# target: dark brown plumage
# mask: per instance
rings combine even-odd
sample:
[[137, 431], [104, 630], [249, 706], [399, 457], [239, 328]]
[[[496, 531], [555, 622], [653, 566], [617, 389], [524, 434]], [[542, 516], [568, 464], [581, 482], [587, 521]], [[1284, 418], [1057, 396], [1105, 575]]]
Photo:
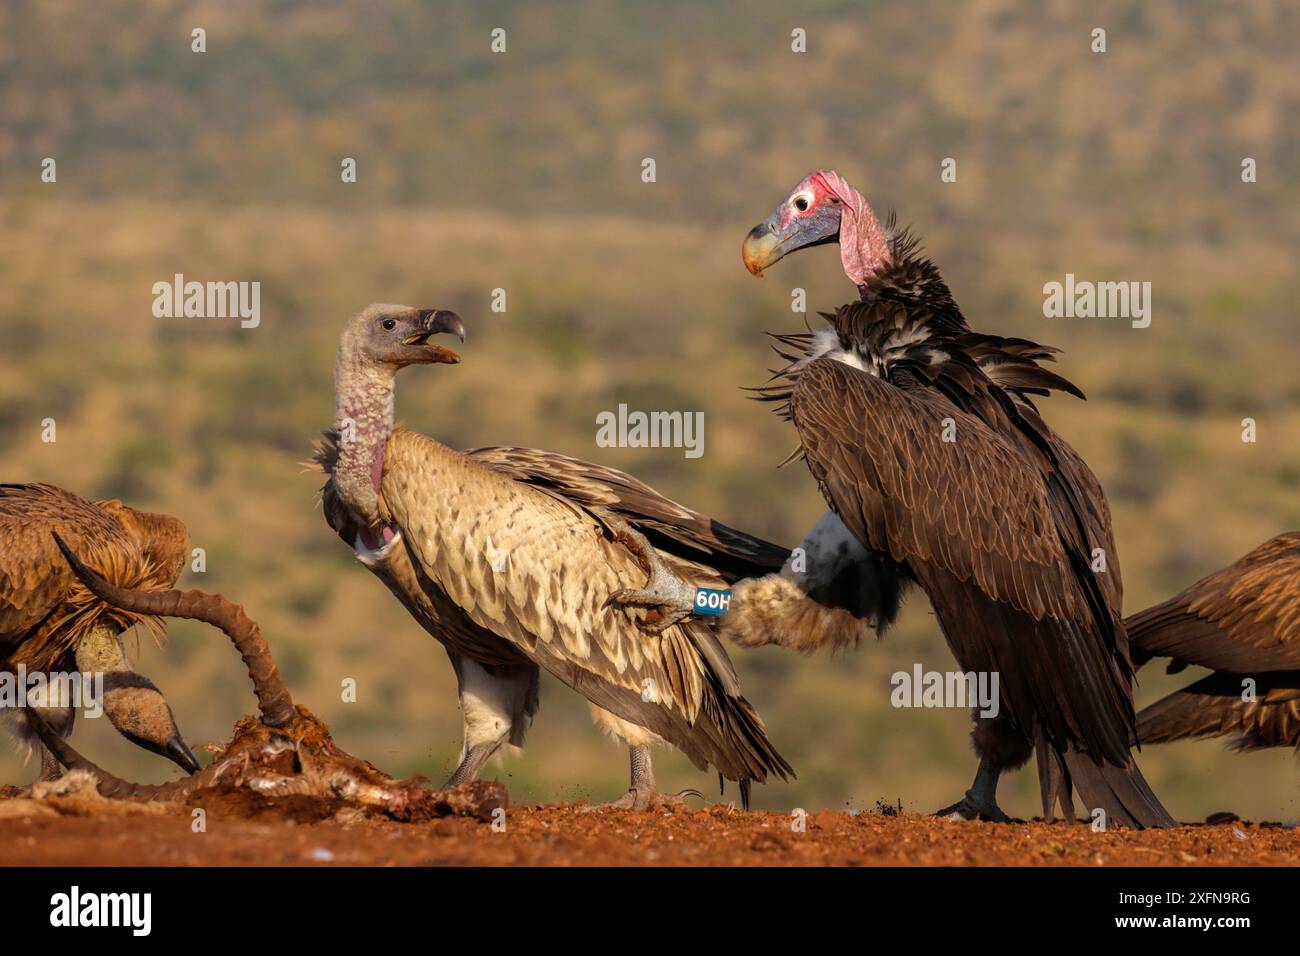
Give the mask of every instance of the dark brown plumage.
[[1300, 531], [1277, 535], [1227, 567], [1206, 576], [1178, 594], [1127, 619], [1135, 666], [1140, 666], [1154, 657], [1168, 657], [1175, 664], [1194, 664], [1216, 670], [1244, 673], [1265, 670], [1300, 669]]
[[1171, 674], [1194, 664], [1217, 671], [1143, 709], [1137, 720], [1138, 739], [1144, 743], [1229, 735], [1239, 750], [1289, 745], [1300, 749], [1300, 533], [1292, 532], [1273, 538], [1228, 567], [1212, 573], [1166, 601], [1127, 619], [1134, 661], [1139, 666], [1156, 657], [1168, 658]]
[[1107, 504], [1099, 482], [1081, 458], [1041, 417], [1032, 400], [1058, 390], [1083, 397], [1071, 383], [1044, 366], [1056, 350], [1033, 342], [972, 332], [934, 263], [920, 252], [917, 240], [890, 217], [880, 222], [860, 193], [832, 171], [810, 175], [744, 241], [745, 264], [756, 275], [796, 249], [838, 241], [845, 273], [857, 286], [861, 300], [824, 316], [831, 328], [777, 337], [777, 350], [788, 362], [759, 396], [776, 403], [798, 430], [802, 455], [834, 513], [875, 560], [881, 596], [898, 593], [889, 581], [915, 581], [926, 591], [957, 662], [966, 671], [998, 673], [1002, 712], [973, 736], [982, 765], [975, 784], [954, 812], [1002, 818], [993, 798], [999, 773], [1025, 761], [1036, 744], [1045, 815], [1076, 787], [1089, 810], [1103, 808], [1110, 822], [1140, 826], [1172, 824], [1129, 754], [1134, 726], [1128, 641], [1121, 618], [1122, 584]]

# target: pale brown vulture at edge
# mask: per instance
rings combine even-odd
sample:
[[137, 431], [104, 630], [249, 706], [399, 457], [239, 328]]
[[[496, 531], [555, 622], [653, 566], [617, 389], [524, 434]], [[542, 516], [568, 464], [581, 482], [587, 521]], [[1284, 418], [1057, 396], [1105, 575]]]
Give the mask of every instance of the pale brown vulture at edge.
[[[1077, 789], [1089, 814], [1101, 809], [1110, 824], [1144, 827], [1173, 825], [1129, 753], [1135, 725], [1128, 644], [1122, 620], [1120, 570], [1104, 493], [1086, 463], [1042, 420], [1031, 399], [1055, 390], [1083, 396], [1070, 382], [1040, 365], [1057, 350], [1027, 341], [972, 332], [936, 267], [907, 232], [877, 218], [861, 195], [833, 171], [808, 176], [743, 243], [744, 264], [756, 275], [795, 249], [838, 242], [845, 272], [859, 289], [860, 301], [825, 316], [830, 328], [776, 337], [787, 364], [761, 393], [794, 423], [806, 463], [831, 508], [802, 543], [807, 565], [739, 584], [719, 631], [743, 646], [775, 643], [803, 650], [854, 643], [868, 625], [880, 633], [893, 621], [904, 588], [915, 582], [926, 592], [962, 671], [999, 674], [1001, 705], [998, 717], [976, 720], [972, 739], [981, 765], [965, 798], [939, 814], [1006, 820], [995, 799], [1000, 773], [1022, 765], [1037, 748], [1044, 814], [1050, 818], [1057, 803], [1072, 817], [1072, 789]], [[649, 605], [665, 582], [652, 580], [640, 603]], [[1104, 573], [1091, 570], [1103, 555]]]
[[700, 516], [622, 472], [552, 453], [516, 447], [459, 452], [409, 430], [394, 428], [394, 376], [409, 364], [455, 364], [459, 355], [428, 340], [436, 332], [465, 333], [462, 321], [453, 312], [373, 304], [352, 319], [341, 338], [336, 373], [337, 424], [316, 459], [329, 478], [324, 493], [329, 524], [431, 634], [444, 644], [458, 672], [466, 732], [464, 759], [453, 780], [469, 779], [504, 738], [519, 741], [537, 707], [536, 668], [544, 668], [589, 699], [597, 724], [629, 744], [633, 782], [621, 805], [641, 808], [672, 797], [655, 792], [648, 747], [664, 741], [678, 748], [700, 769], [710, 765], [738, 784], [747, 803], [750, 782], [792, 772], [769, 741], [757, 714], [740, 692], [738, 678], [715, 634], [701, 622], [673, 620], [653, 635], [604, 604], [610, 594], [645, 579], [640, 554], [626, 545], [633, 538], [650, 548], [649, 563], [668, 561], [684, 577], [709, 588], [779, 568], [789, 552]]
[[[52, 536], [57, 531], [86, 555], [87, 560], [121, 585], [152, 590], [172, 587], [188, 559], [188, 531], [184, 523], [171, 516], [134, 510], [115, 500], [94, 502], [51, 484], [0, 484], [0, 670], [17, 683], [19, 675], [43, 675], [81, 673], [103, 675], [103, 711], [118, 732], [138, 746], [165, 757], [192, 774], [200, 767], [177, 727], [172, 710], [157, 687], [128, 663], [121, 634], [137, 623], [160, 634], [163, 624], [155, 617], [133, 613], [99, 599], [77, 580]], [[56, 779], [64, 771], [49, 749], [39, 744], [26, 718], [30, 706], [61, 738], [70, 735], [76, 718], [75, 701], [55, 699], [58, 681], [48, 684], [51, 699], [11, 711], [7, 722], [21, 741], [40, 747], [42, 780]]]
[[1273, 537], [1230, 566], [1214, 572], [1173, 597], [1126, 619], [1134, 661], [1139, 667], [1154, 657], [1169, 658], [1170, 674], [1192, 665], [1211, 668], [1213, 673], [1143, 709], [1137, 716], [1138, 738], [1143, 743], [1231, 735], [1235, 749], [1247, 750], [1279, 746], [1300, 747], [1300, 531]]

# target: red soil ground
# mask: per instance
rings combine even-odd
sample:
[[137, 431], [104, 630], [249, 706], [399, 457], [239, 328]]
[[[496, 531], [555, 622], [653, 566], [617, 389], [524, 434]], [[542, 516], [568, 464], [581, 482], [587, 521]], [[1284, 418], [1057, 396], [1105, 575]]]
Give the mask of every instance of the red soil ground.
[[924, 816], [820, 812], [807, 816], [805, 832], [793, 832], [790, 818], [767, 812], [746, 813], [724, 806], [695, 810], [582, 812], [580, 806], [512, 807], [507, 811], [504, 832], [474, 818], [450, 816], [426, 823], [309, 821], [314, 814], [301, 807], [295, 823], [278, 810], [232, 817], [213, 806], [205, 833], [192, 833], [189, 813], [118, 816], [42, 814], [5, 817], [0, 799], [0, 866], [27, 865], [277, 866], [282, 865], [652, 865], [854, 865], [1196, 866], [1300, 864], [1300, 829], [1235, 821], [1187, 826], [1169, 831], [1094, 833], [1087, 825], [951, 823]]

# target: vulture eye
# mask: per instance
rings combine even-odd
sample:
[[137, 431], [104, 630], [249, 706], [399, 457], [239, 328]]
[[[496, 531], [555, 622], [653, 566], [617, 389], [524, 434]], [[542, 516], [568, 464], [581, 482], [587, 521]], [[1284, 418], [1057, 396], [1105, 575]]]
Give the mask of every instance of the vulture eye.
[[382, 327], [389, 332], [395, 329], [397, 323], [395, 319], [391, 318], [387, 318], [382, 321]]
[[807, 211], [810, 205], [807, 197], [801, 195], [794, 200], [794, 205], [797, 210], [801, 212]]

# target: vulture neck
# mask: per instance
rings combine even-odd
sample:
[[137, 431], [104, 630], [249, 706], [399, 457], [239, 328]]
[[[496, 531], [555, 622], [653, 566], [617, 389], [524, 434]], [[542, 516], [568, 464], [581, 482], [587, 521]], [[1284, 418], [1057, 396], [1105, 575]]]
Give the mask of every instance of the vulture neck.
[[335, 426], [339, 435], [339, 454], [333, 478], [344, 503], [372, 529], [383, 522], [378, 508], [385, 448], [394, 428], [395, 370], [360, 359], [354, 359], [341, 352], [335, 374], [336, 402]]
[[865, 298], [875, 278], [892, 264], [893, 252], [889, 234], [861, 193], [836, 172], [825, 169], [816, 175], [824, 187], [841, 202], [840, 224], [838, 239], [843, 270]]
[[843, 196], [844, 206], [841, 214], [840, 241], [841, 260], [844, 271], [862, 293], [868, 292], [872, 279], [890, 263], [890, 250], [888, 234], [863, 196], [850, 186], [847, 196]]

